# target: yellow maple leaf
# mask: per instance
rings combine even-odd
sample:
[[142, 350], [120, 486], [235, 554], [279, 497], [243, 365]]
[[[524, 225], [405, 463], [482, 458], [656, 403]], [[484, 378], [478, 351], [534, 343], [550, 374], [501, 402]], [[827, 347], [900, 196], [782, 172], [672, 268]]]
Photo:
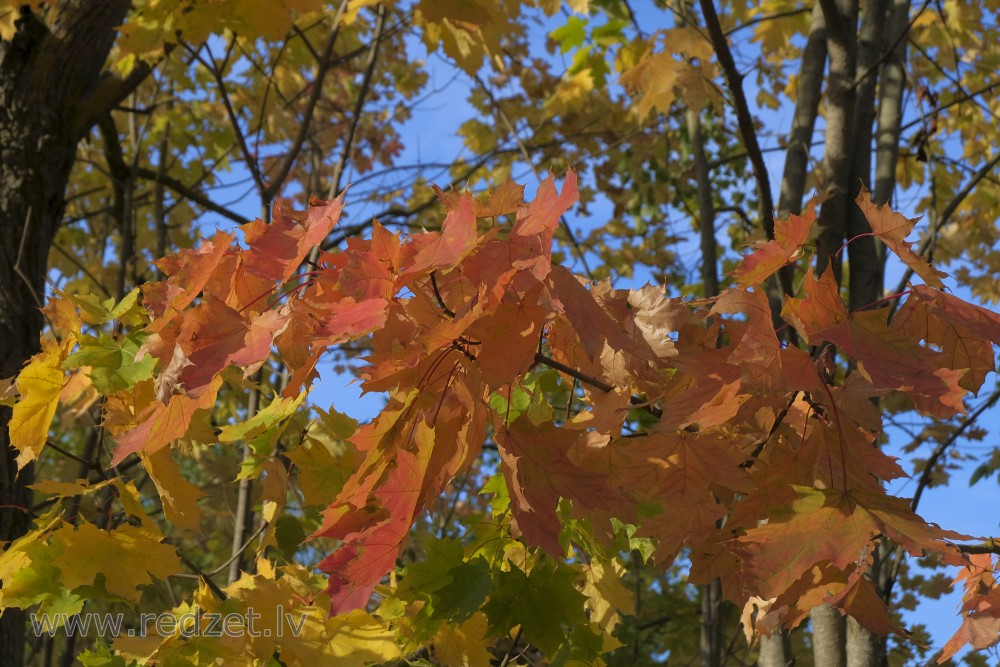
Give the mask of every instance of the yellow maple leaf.
[[[688, 108], [699, 109], [710, 101], [719, 109], [723, 108], [723, 99], [712, 81], [717, 68], [711, 61], [713, 53], [712, 47], [701, 33], [690, 28], [677, 28], [657, 33], [651, 40], [649, 48], [636, 64], [621, 75], [620, 82], [631, 94], [642, 94], [636, 109], [642, 120], [655, 108], [662, 113], [668, 113], [672, 104], [681, 96]], [[663, 50], [654, 53], [656, 44], [662, 40]]]
[[70, 346], [70, 342], [59, 343], [51, 340], [43, 340], [43, 351], [35, 355], [17, 377], [16, 386], [21, 397], [15, 405], [9, 426], [10, 440], [20, 453], [16, 461], [19, 469], [39, 456], [47, 440], [49, 431], [58, 403], [58, 398], [62, 389], [65, 374], [61, 367]]
[[443, 664], [453, 667], [486, 667], [490, 664], [491, 656], [486, 649], [486, 636], [489, 622], [485, 614], [477, 611], [474, 615], [461, 624], [444, 623], [433, 640], [435, 658]]
[[581, 591], [587, 598], [585, 605], [589, 613], [590, 620], [609, 634], [614, 630], [620, 620], [619, 611], [629, 614], [634, 613], [634, 601], [632, 592], [621, 583], [623, 568], [615, 561], [604, 562], [595, 559], [585, 567], [585, 582]]
[[63, 553], [52, 562], [61, 572], [61, 583], [70, 589], [93, 584], [99, 574], [103, 574], [107, 592], [135, 603], [139, 602], [141, 595], [138, 587], [153, 583], [153, 576], [162, 579], [181, 571], [181, 563], [173, 547], [160, 541], [163, 537], [158, 531], [144, 526], [123, 525], [109, 533], [92, 524], [86, 523], [74, 530], [69, 524], [62, 526], [52, 534], [53, 541], [61, 541], [64, 546]]
[[144, 467], [157, 488], [166, 518], [174, 524], [185, 529], [200, 530], [201, 511], [197, 501], [205, 495], [200, 489], [183, 478], [178, 465], [174, 459], [169, 448], [165, 448], [150, 454], [142, 454]]
[[46, 495], [51, 495], [59, 497], [70, 497], [82, 495], [87, 495], [101, 489], [111, 484], [113, 480], [106, 480], [95, 484], [91, 484], [85, 479], [80, 478], [72, 482], [65, 482], [54, 480], [43, 480], [30, 485], [33, 490]]

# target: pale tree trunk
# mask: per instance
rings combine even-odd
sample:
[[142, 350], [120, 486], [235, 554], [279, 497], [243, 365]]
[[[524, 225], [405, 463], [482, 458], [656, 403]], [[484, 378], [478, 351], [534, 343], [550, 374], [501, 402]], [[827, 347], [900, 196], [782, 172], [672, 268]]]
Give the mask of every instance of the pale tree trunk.
[[787, 148], [778, 206], [778, 217], [782, 218], [791, 213], [800, 213], [809, 167], [809, 157], [821, 95], [827, 55], [827, 37], [825, 23], [821, 7], [817, 4], [813, 9], [809, 37], [803, 50], [798, 82], [796, 102], [792, 127], [788, 137]]
[[[778, 206], [778, 217], [783, 218], [790, 214], [800, 214], [809, 168], [809, 156], [821, 96], [827, 53], [825, 20], [821, 8], [818, 3], [813, 9], [809, 35], [803, 51], [796, 96], [796, 105], [788, 141]], [[758, 667], [784, 667], [790, 663], [788, 632], [782, 629], [768, 637], [761, 637], [757, 662]], [[768, 286], [768, 296], [772, 303], [772, 313], [780, 312], [781, 295], [777, 282], [772, 280]]]
[[722, 601], [720, 580], [716, 578], [712, 583], [701, 588], [701, 604], [702, 620], [700, 640], [700, 660], [702, 667], [718, 667], [721, 663], [722, 641], [721, 605]]
[[[62, 218], [65, 206], [64, 194], [79, 141], [99, 117], [118, 102], [148, 71], [147, 67], [125, 82], [100, 75], [115, 38], [115, 27], [124, 21], [131, 2], [124, 0], [65, 0], [52, 10], [58, 18], [50, 27], [24, 8], [12, 41], [0, 41], [0, 342], [0, 378], [16, 375], [26, 360], [37, 351], [43, 322], [38, 307], [43, 299], [49, 247]], [[18, 473], [8, 431], [10, 409], [0, 408], [0, 527], [0, 541], [9, 541], [24, 535], [30, 526], [32, 495], [26, 485], [31, 483], [33, 470], [30, 464]], [[7, 609], [0, 618], [0, 664], [16, 666], [24, 662], [26, 615], [18, 609]]]
[[[853, 143], [852, 128], [854, 117], [855, 93], [854, 83], [857, 55], [857, 26], [858, 0], [820, 0], [827, 30], [827, 45], [830, 64], [826, 100], [826, 125], [823, 170], [828, 198], [822, 205], [819, 218], [820, 230], [818, 241], [817, 272], [823, 272], [831, 263], [838, 283], [841, 277], [842, 260], [839, 251], [845, 240], [849, 207], [853, 205], [849, 183]], [[814, 663], [817, 667], [842, 667], [846, 664], [845, 653], [845, 622], [840, 613], [828, 605], [821, 605], [810, 612], [813, 633]]]
[[[885, 204], [891, 200], [895, 186], [903, 112], [903, 98], [906, 82], [906, 39], [900, 37], [908, 30], [911, 0], [895, 0], [889, 12], [886, 31], [895, 44], [892, 54], [881, 65], [877, 114], [875, 173], [873, 199], [876, 204]], [[876, 563], [880, 566], [872, 571], [879, 594], [888, 602], [894, 560], [888, 556], [895, 550], [889, 542], [882, 540], [876, 553]], [[886, 256], [884, 243], [876, 243], [877, 263], [884, 279], [884, 269]], [[881, 636], [879, 643], [879, 665], [887, 665], [888, 654], [886, 638]]]
[[[896, 167], [898, 159], [903, 95], [906, 83], [906, 51], [907, 43], [905, 39], [897, 39], [894, 51], [881, 66], [878, 107], [878, 127], [876, 135], [876, 158], [873, 200], [879, 204], [890, 202], [896, 182]], [[908, 27], [911, 0], [895, 0], [889, 17], [888, 34], [897, 38]], [[881, 258], [884, 263], [884, 246], [880, 246], [881, 250]]]
[[822, 605], [811, 610], [810, 619], [812, 626], [813, 664], [817, 667], [845, 667], [846, 663], [845, 647], [846, 629], [845, 619], [840, 612], [829, 605]]
[[789, 643], [789, 636], [787, 632], [783, 631], [781, 632], [776, 632], [769, 637], [761, 637], [760, 642], [757, 663], [758, 667], [786, 667], [794, 662], [792, 661]]
[[[719, 288], [717, 270], [717, 245], [715, 237], [715, 217], [708, 163], [705, 151], [700, 115], [697, 110], [689, 109], [685, 112], [688, 132], [691, 144], [696, 176], [698, 209], [698, 220], [702, 258], [701, 265], [704, 297], [718, 296]], [[716, 667], [720, 666], [722, 637], [721, 610], [721, 582], [717, 579], [701, 589], [701, 602], [702, 620], [700, 642], [701, 667]]]
[[840, 281], [842, 261], [838, 253], [845, 240], [848, 211], [853, 199], [849, 194], [851, 188], [849, 183], [853, 142], [852, 132], [855, 98], [854, 80], [857, 54], [856, 36], [858, 0], [820, 0], [827, 29], [827, 44], [829, 59], [829, 71], [826, 101], [826, 126], [823, 171], [828, 199], [822, 205], [819, 218], [820, 232], [818, 243], [817, 269], [821, 272], [832, 262], [835, 276]]

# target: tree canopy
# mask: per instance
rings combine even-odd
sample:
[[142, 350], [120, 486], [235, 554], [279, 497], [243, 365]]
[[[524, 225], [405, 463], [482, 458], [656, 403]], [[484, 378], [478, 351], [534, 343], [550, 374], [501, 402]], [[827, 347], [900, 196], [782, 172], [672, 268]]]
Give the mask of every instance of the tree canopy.
[[[0, 415], [5, 453], [0, 480], [0, 651], [4, 664], [512, 665], [516, 664], [895, 665], [929, 661], [986, 664], [1000, 639], [1000, 560], [995, 514], [972, 536], [923, 520], [918, 506], [928, 487], [1000, 480], [996, 438], [1000, 184], [997, 175], [998, 3], [825, 0], [802, 2], [568, 0], [335, 0], [0, 1], [0, 337]], [[952, 628], [908, 624], [902, 613], [951, 586], [963, 592]], [[330, 385], [351, 377], [382, 404], [369, 420]], [[419, 139], [453, 134], [458, 156]]]

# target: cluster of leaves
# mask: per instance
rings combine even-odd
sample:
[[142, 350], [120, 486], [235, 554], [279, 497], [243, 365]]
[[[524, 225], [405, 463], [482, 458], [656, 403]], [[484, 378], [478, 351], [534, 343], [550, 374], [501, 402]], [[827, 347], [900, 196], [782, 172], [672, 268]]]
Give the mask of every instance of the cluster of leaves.
[[[58, 405], [101, 402], [100, 439], [113, 439], [112, 471], [139, 463], [154, 483], [166, 519], [177, 529], [199, 531], [199, 490], [185, 480], [175, 456], [196, 464], [200, 452], [243, 444], [250, 451], [237, 477], [262, 480], [258, 563], [223, 590], [201, 572], [201, 586], [170, 612], [181, 618], [194, 608], [229, 613], [271, 609], [265, 623], [282, 624], [281, 609], [302, 613], [306, 629], [296, 636], [254, 638], [247, 647], [231, 638], [154, 637], [116, 640], [115, 650], [142, 661], [178, 657], [204, 664], [218, 657], [266, 660], [277, 651], [286, 663], [309, 664], [324, 656], [385, 661], [426, 647], [445, 664], [481, 664], [524, 639], [549, 659], [592, 662], [615, 647], [619, 612], [631, 612], [617, 557], [632, 550], [664, 567], [684, 553], [694, 584], [720, 579], [725, 597], [743, 608], [748, 633], [800, 625], [810, 608], [826, 601], [875, 632], [903, 634], [864, 574], [881, 539], [961, 568], [968, 581], [963, 626], [947, 649], [995, 644], [999, 593], [989, 555], [970, 560], [954, 543], [974, 539], [928, 524], [882, 487], [905, 472], [877, 447], [883, 428], [874, 400], [891, 394], [926, 415], [945, 418], [964, 411], [963, 399], [993, 370], [992, 345], [1000, 343], [1000, 316], [942, 291], [941, 276], [904, 241], [914, 223], [861, 195], [858, 201], [876, 235], [922, 278], [890, 323], [885, 308], [848, 311], [830, 270], [818, 275], [808, 268], [813, 215], [791, 216], [732, 272], [733, 285], [716, 298], [683, 301], [654, 286], [624, 291], [581, 279], [551, 260], [553, 234], [578, 195], [572, 170], [559, 192], [550, 176], [528, 204], [510, 180], [484, 198], [438, 192], [446, 214], [439, 230], [400, 237], [375, 222], [370, 240], [350, 239], [345, 250], [306, 259], [340, 219], [343, 201], [313, 201], [304, 213], [276, 206], [272, 221], [245, 225], [242, 246], [226, 232], [157, 262], [166, 279], [146, 284], [118, 303], [87, 296], [57, 295], [45, 309], [55, 332], [17, 378], [11, 437], [23, 464], [43, 454]], [[88, 598], [137, 605], [141, 588], [191, 565], [165, 539], [136, 486], [104, 472], [101, 483], [38, 481], [35, 490], [54, 497], [52, 509], [0, 559], [0, 605], [77, 613]], [[319, 360], [331, 346], [371, 336], [362, 388], [389, 395], [381, 414], [362, 426], [331, 410], [304, 425], [300, 415]], [[461, 538], [428, 539], [418, 546], [425, 558], [404, 558], [411, 528], [453, 480], [476, 467], [485, 448], [499, 452], [499, 471], [481, 486], [490, 506]], [[222, 386], [252, 387], [275, 350], [285, 369], [273, 400], [229, 424], [211, 423]], [[805, 266], [800, 295], [786, 297], [782, 314], [806, 348], [781, 342], [761, 284], [789, 263]], [[306, 518], [288, 502], [294, 477], [304, 506], [326, 506], [311, 538], [336, 548], [315, 564], [279, 528]], [[79, 496], [107, 493], [104, 515], [76, 527]], [[851, 361], [847, 371], [832, 364], [833, 351]]]

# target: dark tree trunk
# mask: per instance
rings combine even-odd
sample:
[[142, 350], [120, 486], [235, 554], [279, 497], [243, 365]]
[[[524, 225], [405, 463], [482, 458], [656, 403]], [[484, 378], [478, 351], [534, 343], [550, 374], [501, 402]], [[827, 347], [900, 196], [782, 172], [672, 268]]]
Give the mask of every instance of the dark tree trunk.
[[[871, 190], [872, 156], [872, 142], [874, 131], [876, 93], [879, 73], [878, 60], [884, 48], [887, 15], [889, 7], [889, 0], [868, 0], [865, 4], [858, 36], [856, 80], [857, 85], [853, 124], [854, 154], [852, 160], [849, 196], [855, 196], [862, 185]], [[852, 311], [872, 303], [882, 296], [883, 280], [881, 266], [877, 256], [875, 238], [861, 235], [872, 232], [869, 223], [859, 207], [852, 205], [848, 209], [846, 238], [850, 241], [848, 252], [850, 267], [850, 284], [849, 307]]]
[[[38, 308], [43, 299], [49, 247], [61, 221], [65, 206], [64, 194], [78, 143], [93, 123], [96, 113], [106, 113], [119, 98], [122, 82], [100, 74], [115, 39], [115, 27], [123, 22], [130, 4], [127, 0], [67, 0], [48, 10], [56, 17], [50, 26], [26, 9], [18, 20], [16, 32], [11, 41], [0, 41], [0, 378], [16, 375], [26, 360], [37, 351], [43, 320]], [[18, 472], [8, 430], [10, 409], [0, 409], [0, 541], [8, 542], [24, 535], [30, 525], [32, 464]], [[23, 665], [25, 641], [25, 613], [9, 608], [0, 618], [0, 665]]]

